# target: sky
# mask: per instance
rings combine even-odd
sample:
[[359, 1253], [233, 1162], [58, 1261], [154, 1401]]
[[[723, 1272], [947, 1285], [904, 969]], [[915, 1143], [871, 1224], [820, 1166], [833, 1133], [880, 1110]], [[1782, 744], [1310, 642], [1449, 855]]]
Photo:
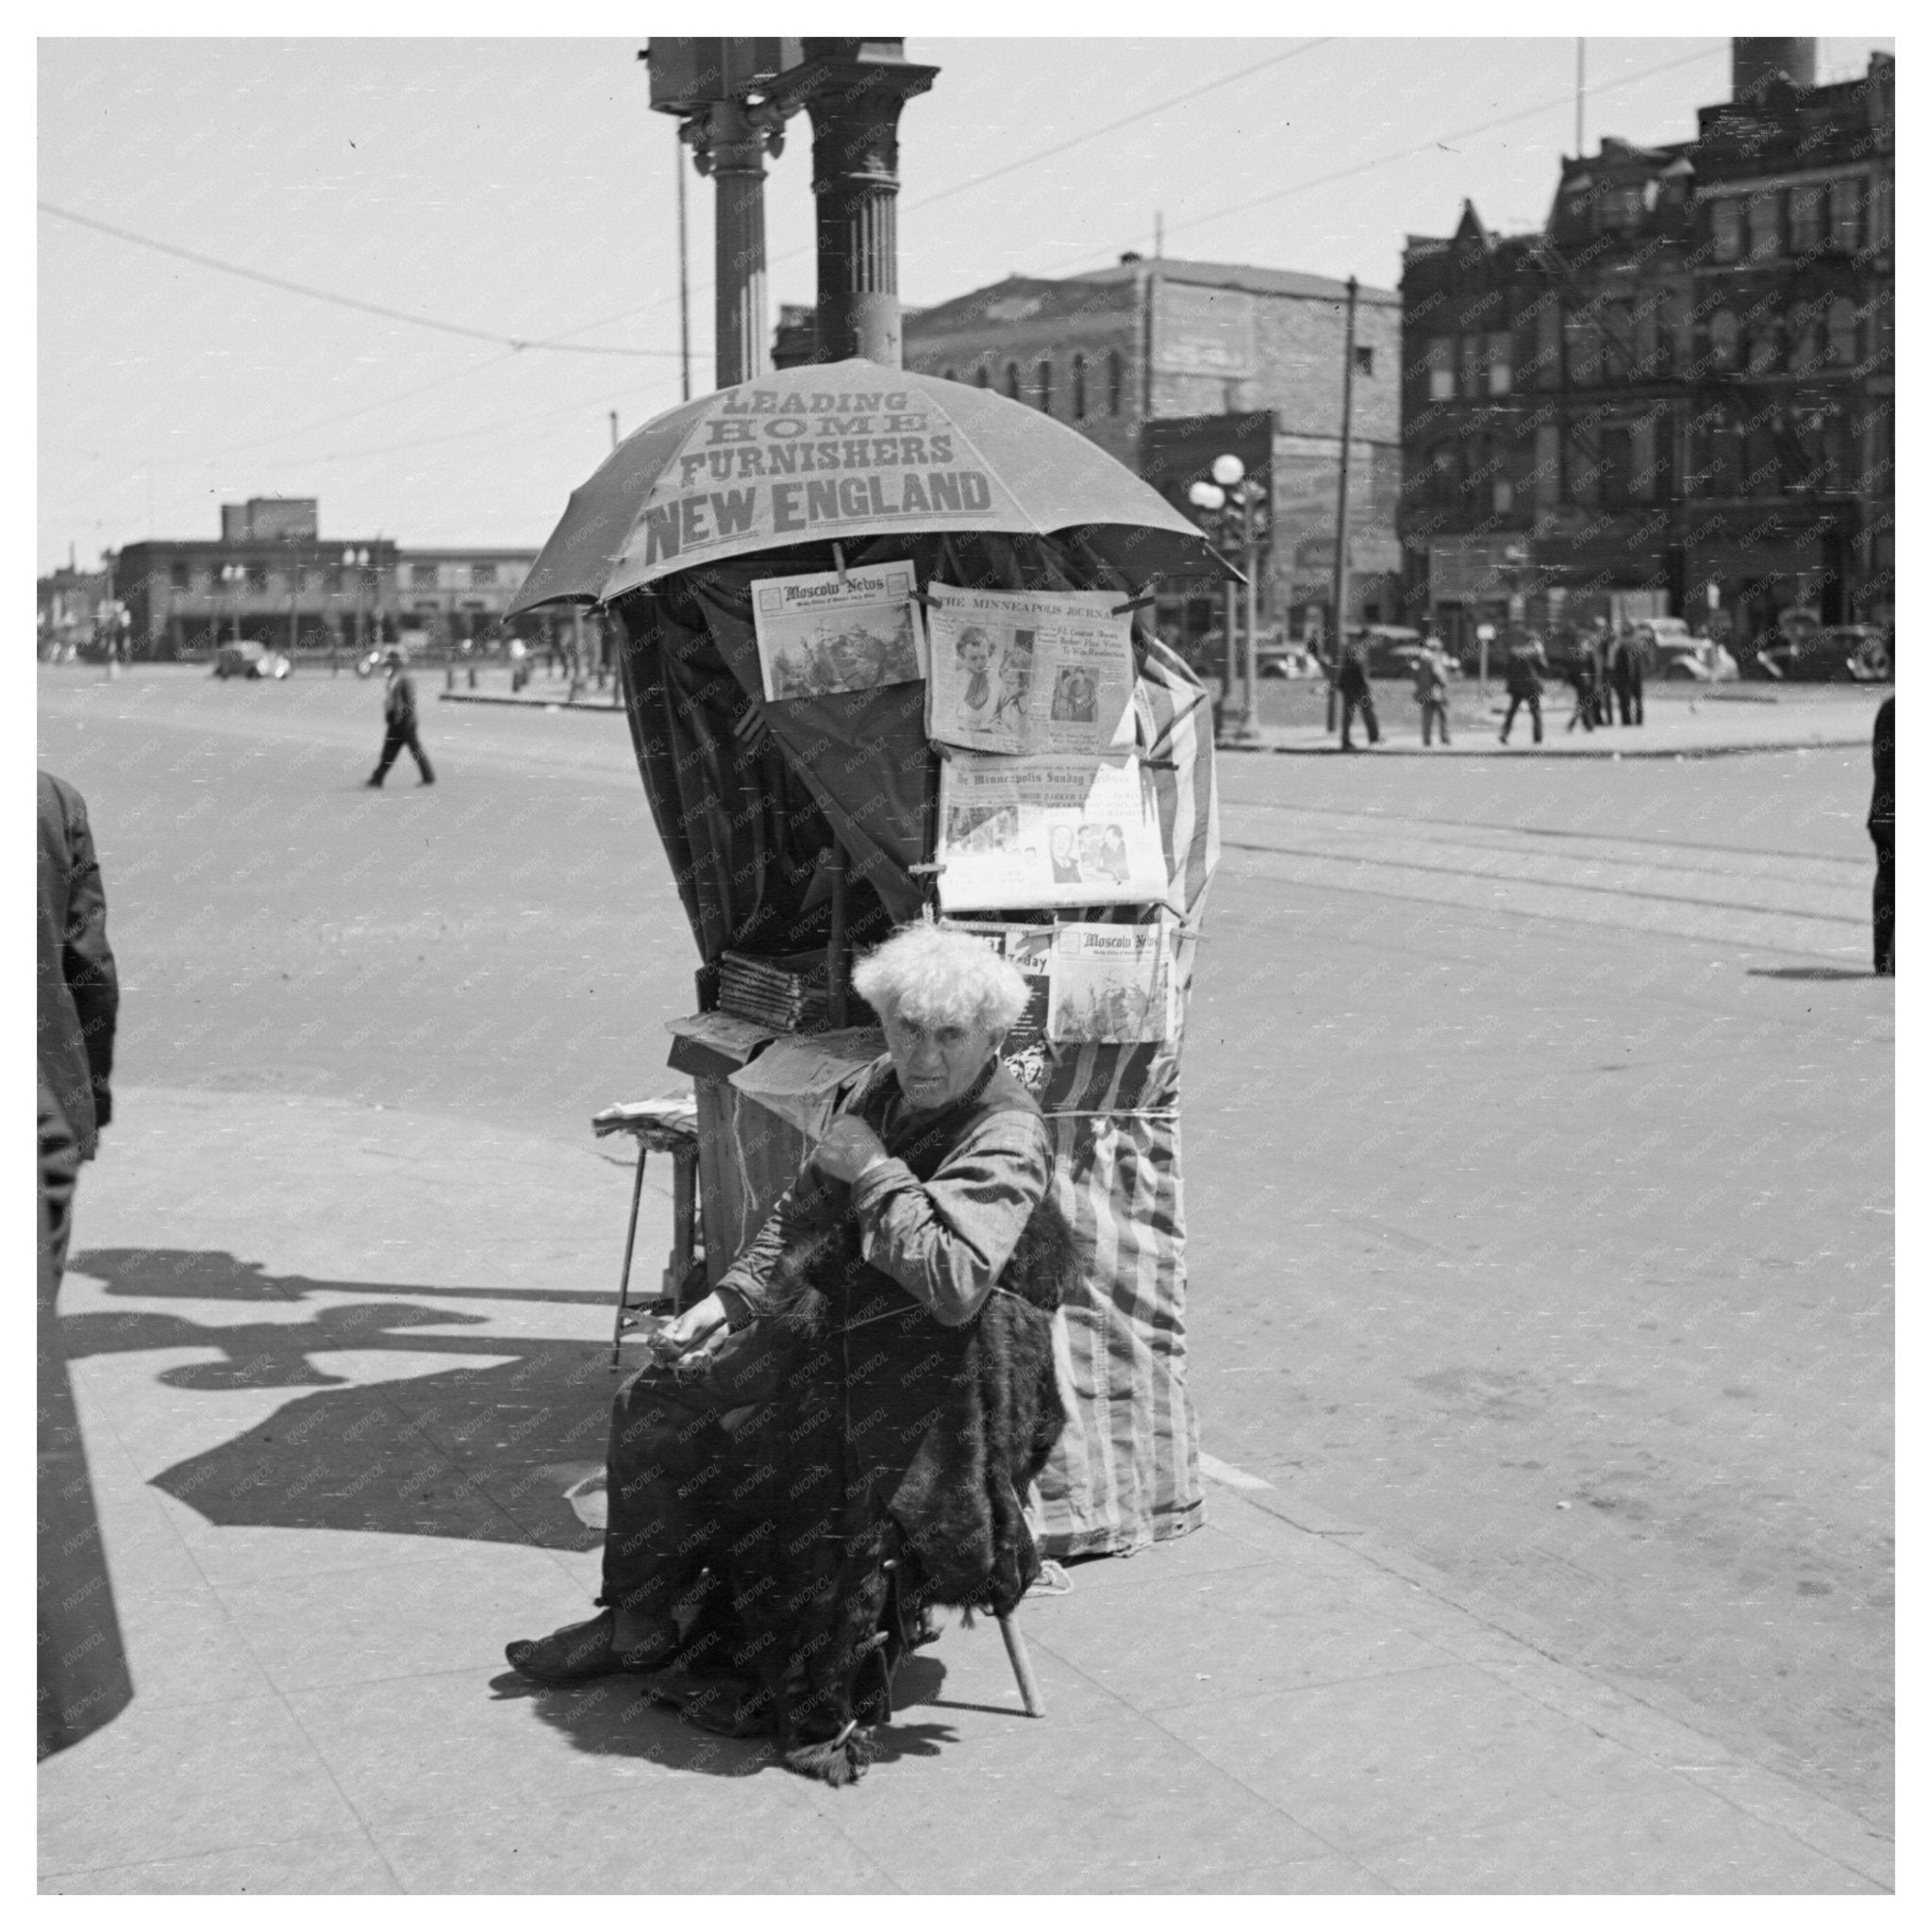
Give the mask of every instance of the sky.
[[[650, 112], [641, 39], [102, 39], [38, 42], [38, 569], [147, 537], [216, 537], [221, 503], [278, 494], [318, 497], [324, 540], [386, 536], [407, 545], [539, 544], [611, 441], [679, 400], [675, 122]], [[901, 120], [900, 283], [908, 306], [936, 303], [1013, 274], [1058, 276], [1154, 250], [1157, 215], [1168, 256], [1257, 263], [1396, 286], [1406, 234], [1448, 234], [1467, 195], [1491, 228], [1539, 225], [1575, 136], [1576, 39], [952, 39], [909, 35], [908, 56], [941, 71]], [[1693, 135], [1696, 108], [1728, 94], [1728, 41], [1711, 37], [1585, 40], [1585, 151], [1607, 135], [1657, 143]], [[766, 182], [770, 306], [814, 297], [809, 125], [799, 116]], [[711, 388], [711, 184], [688, 174], [694, 393]], [[1822, 39], [1820, 79], [1853, 77], [1890, 39]]]

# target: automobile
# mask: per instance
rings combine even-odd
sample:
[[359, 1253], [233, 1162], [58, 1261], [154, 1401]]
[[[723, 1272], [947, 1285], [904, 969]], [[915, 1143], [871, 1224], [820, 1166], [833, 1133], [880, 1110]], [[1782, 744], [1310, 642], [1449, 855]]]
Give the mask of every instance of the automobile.
[[1661, 664], [1658, 675], [1669, 680], [1723, 683], [1736, 681], [1740, 675], [1737, 660], [1725, 647], [1714, 641], [1692, 637], [1686, 648], [1673, 651]]
[[1641, 650], [1646, 670], [1666, 665], [1673, 657], [1691, 651], [1697, 641], [1687, 622], [1680, 618], [1660, 616], [1640, 619], [1626, 626], [1625, 633]]
[[1755, 662], [1761, 674], [1778, 681], [1890, 681], [1893, 673], [1892, 650], [1887, 634], [1874, 625], [1804, 627], [1781, 636], [1756, 653]]
[[220, 645], [214, 663], [213, 676], [225, 680], [230, 677], [286, 679], [292, 668], [289, 657], [253, 641], [245, 640]]
[[1300, 680], [1318, 678], [1324, 675], [1324, 668], [1315, 652], [1307, 644], [1284, 641], [1257, 644], [1257, 675], [1262, 677]]
[[1421, 652], [1423, 634], [1410, 626], [1369, 625], [1351, 631], [1351, 637], [1367, 644], [1369, 675], [1377, 679], [1412, 676], [1414, 661]]

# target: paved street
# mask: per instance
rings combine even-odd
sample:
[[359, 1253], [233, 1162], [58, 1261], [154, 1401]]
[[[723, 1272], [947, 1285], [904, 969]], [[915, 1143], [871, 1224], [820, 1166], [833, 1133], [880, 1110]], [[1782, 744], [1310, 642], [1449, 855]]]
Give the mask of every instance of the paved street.
[[[1193, 1391], [1214, 1471], [1208, 1532], [1130, 1561], [1077, 1566], [1074, 1594], [1027, 1607], [1054, 1715], [1019, 1721], [991, 1631], [948, 1633], [891, 1762], [848, 1796], [770, 1774], [741, 1783], [796, 1889], [1468, 1890], [1844, 1890], [1888, 1883], [1891, 1778], [1892, 983], [1869, 977], [1868, 697], [1829, 693], [1812, 749], [1675, 758], [1232, 757], [1184, 1074]], [[671, 1090], [662, 1023], [691, 1008], [692, 951], [618, 716], [427, 701], [424, 731], [441, 783], [360, 790], [378, 739], [379, 689], [346, 677], [228, 686], [186, 670], [41, 672], [41, 759], [90, 797], [125, 986], [116, 1121], [83, 1185], [64, 1307], [138, 1692], [125, 1718], [42, 1771], [45, 1889], [664, 1889], [757, 1884], [695, 1825], [714, 1796], [694, 1771], [750, 1772], [596, 1700], [525, 1700], [501, 1677], [500, 1642], [577, 1613], [595, 1540], [563, 1495], [599, 1459], [605, 1334], [629, 1182], [586, 1119], [606, 1102]], [[1062, 1823], [1144, 1847], [1141, 1865], [991, 1873], [933, 1863], [932, 1805], [1074, 1802]], [[603, 1833], [518, 1841], [471, 1781], [477, 1769], [645, 1828], [620, 1869]], [[239, 1762], [287, 1779], [273, 1820], [207, 1802]], [[308, 1492], [249, 1493], [292, 1438], [321, 1474]], [[641, 1256], [662, 1252], [669, 1180], [653, 1170]], [[1427, 1748], [1379, 1765], [1371, 1744], [1412, 1721]], [[133, 1816], [124, 1800], [167, 1769], [172, 1797]], [[1141, 1750], [1170, 1782], [1108, 1783]]]

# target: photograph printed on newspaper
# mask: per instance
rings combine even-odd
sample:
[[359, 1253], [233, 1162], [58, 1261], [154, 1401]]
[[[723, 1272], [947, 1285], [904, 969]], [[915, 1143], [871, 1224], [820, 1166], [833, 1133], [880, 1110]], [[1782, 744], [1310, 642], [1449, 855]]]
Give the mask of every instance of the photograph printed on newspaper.
[[1054, 956], [1049, 979], [1048, 1039], [1056, 1044], [1131, 1044], [1170, 1041], [1175, 1030], [1174, 949], [1169, 921], [1140, 924], [1066, 924], [1054, 929]]
[[908, 560], [860, 569], [758, 580], [751, 585], [756, 635], [767, 701], [817, 697], [917, 681], [924, 675], [923, 631], [915, 600], [915, 566]]
[[967, 932], [1014, 966], [1027, 984], [1027, 1004], [1004, 1038], [1000, 1051], [1001, 1062], [1037, 1097], [1044, 1089], [1054, 1059], [1047, 1034], [1055, 930], [1054, 926], [948, 920], [948, 929]]
[[1132, 745], [1135, 672], [1128, 616], [1111, 614], [1120, 597], [1106, 591], [1024, 593], [968, 591], [934, 582], [927, 587], [931, 667], [927, 690], [927, 733], [936, 741], [973, 750], [1015, 755], [1097, 754]]
[[1130, 754], [1103, 758], [1014, 758], [955, 752], [941, 761], [938, 851], [940, 898], [945, 911], [1162, 902], [1169, 889], [1158, 818], [1141, 761]]

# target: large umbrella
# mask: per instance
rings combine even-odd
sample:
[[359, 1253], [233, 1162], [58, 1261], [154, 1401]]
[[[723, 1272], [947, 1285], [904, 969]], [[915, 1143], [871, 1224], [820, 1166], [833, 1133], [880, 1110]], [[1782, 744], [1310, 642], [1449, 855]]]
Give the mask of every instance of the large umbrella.
[[1198, 530], [1151, 487], [1081, 434], [1029, 408], [984, 390], [857, 358], [777, 373], [677, 407], [631, 434], [574, 495], [510, 608], [513, 613], [556, 601], [600, 602], [701, 564], [797, 544], [859, 536], [977, 531], [1041, 536], [1077, 531], [1093, 552], [1139, 582], [1157, 576], [1236, 575]]

